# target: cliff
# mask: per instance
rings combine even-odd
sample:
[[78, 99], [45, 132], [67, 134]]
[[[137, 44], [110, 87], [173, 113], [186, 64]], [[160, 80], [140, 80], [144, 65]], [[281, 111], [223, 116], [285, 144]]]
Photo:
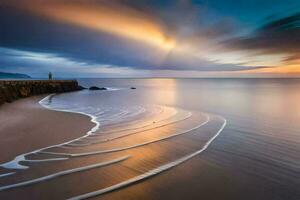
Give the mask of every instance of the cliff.
[[81, 90], [82, 88], [83, 87], [79, 86], [77, 81], [75, 80], [18, 80], [9, 81], [7, 80], [0, 80], [0, 105], [6, 102], [11, 102], [17, 99], [31, 96], [36, 95], [51, 93], [58, 93], [74, 91]]
[[16, 73], [12, 73], [0, 72], [0, 79], [30, 79], [31, 77], [25, 74]]

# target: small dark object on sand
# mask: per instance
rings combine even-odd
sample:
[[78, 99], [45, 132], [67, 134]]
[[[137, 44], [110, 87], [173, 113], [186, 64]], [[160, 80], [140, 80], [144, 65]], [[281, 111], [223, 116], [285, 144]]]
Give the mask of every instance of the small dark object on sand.
[[107, 88], [103, 87], [100, 88], [96, 86], [93, 86], [88, 89], [90, 90], [107, 90]]
[[137, 89], [135, 87], [131, 87], [130, 89]]

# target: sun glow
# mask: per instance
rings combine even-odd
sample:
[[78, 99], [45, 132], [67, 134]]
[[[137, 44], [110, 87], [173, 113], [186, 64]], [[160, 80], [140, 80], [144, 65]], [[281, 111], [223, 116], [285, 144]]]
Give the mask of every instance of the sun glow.
[[162, 42], [161, 46], [165, 49], [167, 50], [171, 50], [175, 48], [176, 47], [176, 43], [175, 40], [170, 39], [166, 39]]
[[31, 12], [56, 20], [63, 23], [69, 23], [95, 30], [106, 32], [146, 43], [150, 45], [154, 45], [166, 50], [172, 50], [175, 46], [175, 39], [171, 38], [165, 34], [159, 24], [159, 22], [152, 19], [145, 14], [124, 6], [122, 6], [115, 4], [105, 4], [101, 5], [97, 4], [74, 3], [76, 2], [68, 3], [64, 3], [56, 1], [46, 2], [37, 1], [32, 3], [30, 7], [27, 7]]
[[[230, 45], [221, 39], [210, 37], [206, 32], [207, 27], [203, 24], [204, 27], [198, 27], [200, 33], [196, 34], [197, 30], [185, 24], [179, 24], [182, 26], [176, 26], [173, 24], [168, 24], [168, 20], [164, 20], [158, 11], [146, 8], [134, 7], [118, 1], [72, 0], [74, 1], [56, 0], [9, 0], [5, 4], [27, 12], [36, 17], [43, 18], [41, 21], [47, 23], [47, 21], [75, 26], [83, 31], [93, 31], [97, 33], [99, 38], [103, 37], [103, 33], [115, 36], [110, 38], [122, 38], [126, 47], [137, 47], [138, 51], [142, 51], [145, 47], [145, 60], [151, 64], [146, 63], [147, 67], [161, 66], [167, 69], [171, 67], [177, 68], [181, 68], [186, 65], [187, 69], [195, 70], [199, 66], [201, 72], [201, 64], [207, 69], [212, 65], [212, 71], [218, 70], [223, 72], [232, 71], [232, 66], [236, 66], [246, 73], [258, 71], [264, 73], [298, 73], [299, 67], [300, 59], [297, 59], [298, 52], [265, 51], [270, 47], [260, 48], [242, 48], [234, 45]], [[218, 31], [218, 27], [211, 26], [213, 33]]]

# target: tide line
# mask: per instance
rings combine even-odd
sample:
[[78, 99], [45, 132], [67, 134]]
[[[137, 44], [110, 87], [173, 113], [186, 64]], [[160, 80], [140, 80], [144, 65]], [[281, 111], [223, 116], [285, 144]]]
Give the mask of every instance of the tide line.
[[[149, 126], [153, 125], [153, 120], [151, 120], [151, 123], [146, 124], [146, 125], [134, 127], [132, 128], [121, 129], [112, 131], [106, 131], [92, 134], [91, 136], [93, 137], [102, 136], [100, 135], [104, 133], [106, 134], [115, 133], [127, 131], [132, 130], [144, 128]], [[177, 111], [169, 117], [161, 119], [161, 120], [156, 121], [157, 123], [167, 120], [177, 114]], [[159, 113], [158, 114], [162, 113], [163, 112], [163, 108], [162, 111]], [[136, 121], [140, 121], [142, 120], [138, 120]]]
[[[72, 113], [76, 113], [88, 116], [91, 118], [91, 122], [97, 125], [95, 125], [95, 126], [84, 135], [78, 138], [62, 143], [54, 145], [49, 146], [19, 155], [17, 156], [12, 160], [5, 163], [0, 164], [0, 168], [1, 167], [9, 169], [26, 169], [30, 167], [23, 165], [20, 164], [21, 161], [27, 161], [26, 157], [28, 155], [40, 152], [40, 151], [48, 149], [55, 147], [57, 147], [71, 143], [75, 141], [77, 141], [90, 135], [99, 129], [100, 125], [101, 124], [97, 121], [95, 116], [82, 112], [78, 111], [74, 111], [54, 109], [42, 103], [45, 101], [55, 95], [56, 94], [51, 94], [39, 101], [39, 104], [50, 110], [60, 111], [65, 112]], [[30, 160], [28, 161], [29, 163], [30, 161]]]
[[15, 174], [15, 172], [9, 172], [11, 173], [0, 174], [0, 177], [4, 177], [9, 176]]
[[26, 159], [26, 162], [33, 162], [31, 163], [38, 162], [45, 162], [56, 161], [60, 161], [70, 159], [66, 157], [62, 157], [64, 158], [56, 158], [42, 159], [35, 159], [37, 160], [33, 159]]
[[[69, 144], [66, 146], [78, 147], [82, 147], [91, 145], [96, 144], [103, 143], [111, 141], [125, 137], [136, 134], [147, 131], [157, 129], [163, 127], [180, 122], [181, 122], [188, 119], [192, 116], [192, 113], [190, 111], [187, 116], [183, 118], [178, 120], [174, 120], [168, 123], [157, 126], [150, 128], [142, 130], [129, 133], [113, 137], [105, 139], [93, 141], [91, 142], [82, 143], [78, 144]], [[62, 146], [61, 148], [63, 148]]]
[[174, 167], [177, 166], [199, 154], [207, 149], [207, 148], [213, 141], [222, 131], [225, 127], [227, 122], [225, 118], [223, 118], [224, 122], [221, 127], [218, 131], [202, 148], [195, 152], [179, 159], [149, 171], [145, 173], [135, 177], [119, 183], [106, 188], [91, 192], [77, 196], [67, 199], [70, 200], [79, 200], [93, 197], [97, 196], [117, 190], [128, 186], [138, 182], [144, 180], [161, 173]]
[[165, 140], [182, 135], [199, 128], [209, 122], [209, 118], [210, 119], [208, 115], [206, 115], [206, 121], [195, 127], [185, 131], [175, 134], [160, 138], [161, 139], [152, 140], [142, 143], [126, 147], [99, 151], [90, 152], [82, 153], [64, 153], [45, 151], [40, 151], [39, 153], [47, 154], [52, 155], [68, 156], [73, 157], [77, 157], [93, 155], [99, 154], [116, 152], [130, 149], [147, 145], [153, 143]]
[[90, 169], [102, 167], [120, 162], [125, 160], [129, 158], [131, 156], [127, 155], [129, 156], [124, 156], [113, 160], [95, 164], [77, 168], [66, 170], [55, 173], [45, 176], [30, 180], [13, 184], [2, 186], [0, 187], [0, 191], [2, 191], [14, 188], [31, 185], [34, 184], [52, 179], [74, 173], [79, 172], [85, 171]]

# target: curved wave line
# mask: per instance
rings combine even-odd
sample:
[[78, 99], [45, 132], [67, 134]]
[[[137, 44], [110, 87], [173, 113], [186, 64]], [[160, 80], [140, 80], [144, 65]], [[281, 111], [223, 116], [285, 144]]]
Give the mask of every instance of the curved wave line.
[[[121, 132], [125, 131], [138, 129], [148, 127], [146, 126], [150, 126], [154, 123], [153, 122], [149, 123], [149, 124], [137, 127], [131, 128], [122, 129], [113, 131], [108, 131], [100, 132], [101, 134], [103, 133], [107, 134]], [[158, 120], [157, 123], [162, 121], [167, 120], [172, 117], [176, 114], [178, 113], [176, 111], [175, 114], [170, 117], [164, 118], [162, 120]], [[94, 137], [95, 135], [95, 137], [100, 136], [102, 136], [98, 134], [100, 133], [95, 134], [95, 133], [90, 136]], [[160, 113], [157, 114], [159, 114], [163, 112], [162, 110]], [[142, 120], [138, 120], [136, 121], [140, 121]]]
[[136, 134], [147, 131], [157, 129], [163, 127], [180, 122], [184, 121], [188, 119], [192, 116], [192, 113], [190, 111], [187, 116], [182, 119], [172, 121], [169, 123], [154, 127], [153, 128], [149, 128], [144, 130], [133, 132], [126, 134], [113, 137], [101, 140], [95, 141], [96, 142], [91, 142], [79, 144], [68, 144], [68, 146], [72, 146], [81, 147], [87, 146], [95, 144], [103, 143], [111, 141], [125, 137]]
[[58, 161], [70, 159], [65, 157], [63, 158], [56, 158], [42, 159], [35, 159], [37, 160], [33, 159], [26, 159], [25, 162], [33, 162], [31, 163], [38, 162], [45, 162], [49, 161], [47, 162], [52, 161]]
[[26, 181], [8, 185], [2, 186], [0, 187], [0, 191], [2, 191], [19, 187], [26, 186], [41, 182], [56, 178], [62, 176], [63, 176], [74, 173], [89, 170], [95, 168], [102, 167], [120, 162], [125, 160], [129, 158], [131, 156], [127, 155], [129, 156], [124, 156], [113, 160], [86, 166], [62, 171], [48, 175], [34, 179], [33, 179]]
[[[73, 113], [81, 114], [90, 117], [91, 119], [90, 121], [96, 125], [91, 129], [84, 135], [80, 137], [70, 140], [66, 142], [48, 146], [25, 153], [21, 154], [17, 156], [13, 159], [9, 161], [4, 163], [0, 163], [0, 167], [2, 167], [8, 169], [24, 170], [29, 168], [28, 166], [20, 164], [20, 162], [34, 162], [34, 160], [25, 159], [27, 155], [39, 153], [41, 151], [49, 149], [56, 147], [58, 147], [74, 142], [80, 140], [89, 136], [98, 130], [101, 124], [97, 121], [97, 117], [87, 113], [80, 111], [71, 110], [63, 109], [56, 109], [49, 106], [45, 103], [44, 102], [55, 95], [57, 94], [53, 93], [45, 97], [39, 101], [39, 104], [44, 107], [50, 110], [58, 111], [62, 112]], [[54, 161], [56, 160], [51, 160]]]
[[54, 147], [58, 147], [75, 141], [79, 140], [88, 136], [99, 129], [100, 123], [97, 121], [95, 116], [83, 112], [77, 111], [72, 111], [61, 109], [62, 110], [56, 109], [52, 109], [52, 108], [42, 103], [56, 94], [51, 94], [39, 101], [39, 104], [50, 110], [66, 112], [71, 113], [75, 113], [85, 115], [91, 118], [91, 120], [90, 121], [96, 125], [84, 135], [78, 138], [62, 143], [54, 145], [49, 146], [42, 148], [16, 156], [13, 160], [0, 164], [1, 167], [9, 169], [28, 169], [28, 166], [26, 166], [19, 164], [22, 161], [26, 161], [26, 156], [32, 154], [40, 152], [40, 151], [49, 149]]
[[9, 176], [15, 174], [15, 172], [8, 172], [10, 173], [0, 174], [0, 177], [4, 177]]
[[207, 149], [207, 148], [213, 141], [222, 131], [225, 128], [227, 121], [225, 118], [223, 118], [224, 122], [221, 127], [215, 135], [199, 150], [193, 153], [183, 157], [179, 159], [149, 171], [145, 173], [135, 177], [119, 183], [106, 188], [76, 196], [68, 199], [69, 200], [79, 200], [93, 197], [101, 195], [105, 193], [107, 193], [126, 187], [133, 184], [151, 177], [177, 166], [199, 154]]
[[126, 112], [130, 114], [123, 115], [118, 118], [112, 118], [111, 116], [108, 118], [101, 120], [100, 121], [105, 122], [114, 121], [111, 123], [106, 124], [106, 126], [113, 126], [117, 124], [123, 123], [124, 119], [127, 118], [134, 117], [142, 114], [146, 112], [148, 110], [144, 107], [140, 106], [137, 107], [141, 108], [138, 111], [132, 112], [131, 113], [128, 111]]
[[99, 154], [116, 152], [130, 149], [147, 145], [153, 143], [165, 140], [182, 135], [199, 128], [200, 127], [206, 124], [209, 120], [209, 116], [207, 115], [206, 114], [207, 119], [206, 121], [195, 127], [185, 131], [175, 134], [166, 136], [159, 139], [151, 140], [147, 142], [142, 143], [126, 147], [99, 151], [90, 152], [82, 153], [63, 153], [47, 151], [40, 151], [39, 153], [47, 154], [52, 155], [59, 155], [64, 156], [77, 157], [93, 155]]

